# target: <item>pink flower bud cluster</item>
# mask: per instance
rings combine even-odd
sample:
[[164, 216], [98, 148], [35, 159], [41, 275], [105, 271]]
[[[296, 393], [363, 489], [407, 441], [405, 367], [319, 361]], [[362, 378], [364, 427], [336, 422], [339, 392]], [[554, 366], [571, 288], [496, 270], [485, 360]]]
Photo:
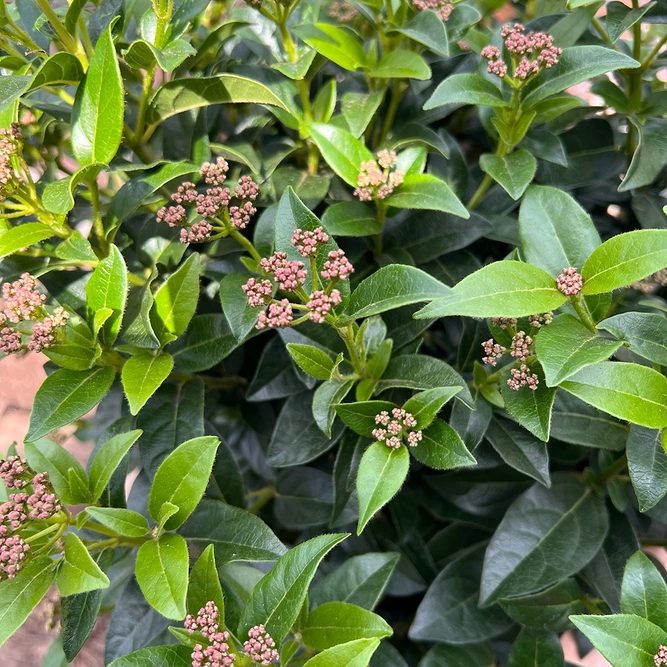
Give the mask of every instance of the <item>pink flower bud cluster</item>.
[[375, 423], [383, 428], [376, 428], [371, 432], [378, 442], [383, 442], [390, 448], [395, 450], [399, 448], [402, 442], [402, 437], [406, 437], [408, 446], [413, 447], [417, 446], [422, 439], [423, 435], [421, 430], [414, 430], [417, 424], [416, 420], [412, 414], [407, 412], [402, 408], [393, 408], [391, 418], [387, 411], [380, 412], [375, 418]]
[[482, 357], [482, 361], [496, 367], [497, 360], [505, 354], [506, 348], [496, 343], [493, 338], [492, 338], [482, 343], [485, 355]]
[[14, 493], [9, 496], [10, 500], [4, 503], [0, 504], [0, 537], [4, 537], [19, 530], [27, 521], [28, 517], [26, 511], [26, 502], [29, 494], [24, 493]]
[[327, 280], [346, 280], [355, 270], [353, 266], [346, 257], [343, 250], [338, 249], [329, 252], [327, 261], [325, 262], [321, 271], [321, 276]]
[[568, 296], [576, 295], [581, 291], [583, 284], [583, 277], [578, 273], [576, 268], [572, 267], [568, 267], [563, 269], [561, 273], [556, 280], [558, 289], [564, 294]]
[[374, 199], [386, 199], [393, 191], [397, 187], [403, 183], [404, 175], [402, 171], [395, 169], [397, 157], [395, 152], [384, 149], [377, 153], [377, 162], [372, 159], [361, 164], [354, 195], [361, 201], [370, 201]]
[[313, 231], [305, 231], [298, 229], [293, 233], [291, 241], [301, 255], [307, 258], [314, 257], [318, 254], [320, 247], [324, 246], [329, 240], [329, 236], [322, 227], [318, 227]]
[[8, 194], [10, 194], [14, 187], [20, 183], [20, 179], [15, 172], [12, 162], [12, 158], [20, 152], [23, 140], [20, 127], [17, 123], [12, 123], [9, 129], [0, 128], [0, 202], [4, 200]]
[[2, 287], [2, 292], [5, 303], [3, 313], [7, 320], [13, 323], [35, 319], [37, 315], [41, 313], [43, 303], [46, 299], [46, 296], [38, 291], [36, 279], [28, 273], [24, 273], [18, 280], [12, 283], [4, 283]]
[[528, 357], [532, 354], [533, 348], [533, 340], [530, 336], [526, 335], [524, 331], [518, 331], [513, 337], [511, 344], [511, 348], [510, 355], [523, 362], [526, 362]]
[[234, 665], [237, 656], [230, 651], [231, 647], [229, 641], [230, 636], [228, 632], [220, 630], [221, 619], [217, 605], [212, 601], [208, 601], [204, 607], [200, 609], [197, 615], [187, 615], [183, 625], [191, 636], [197, 631], [212, 644], [205, 647], [201, 644], [196, 644], [191, 655], [193, 667], [230, 667]]
[[[229, 166], [224, 158], [218, 157], [215, 163], [205, 162], [200, 169], [200, 176], [209, 187], [202, 193], [198, 192], [194, 183], [187, 181], [178, 186], [177, 191], [170, 196], [175, 205], [164, 206], [157, 213], [157, 221], [165, 223], [172, 227], [187, 227], [180, 232], [180, 240], [184, 243], [202, 243], [210, 240], [214, 226], [209, 219], [217, 220], [218, 224], [224, 226], [219, 218], [222, 214], [235, 229], [244, 229], [249, 223], [256, 210], [252, 202], [258, 197], [261, 188], [248, 176], [241, 176], [232, 192], [229, 187], [220, 187], [225, 183]], [[190, 225], [184, 204], [193, 206], [197, 214], [205, 219], [197, 221]], [[239, 199], [238, 205], [229, 206], [233, 198]]]
[[530, 368], [525, 364], [521, 364], [520, 368], [512, 368], [510, 371], [511, 376], [507, 381], [508, 386], [513, 390], [517, 391], [523, 387], [527, 386], [534, 391], [537, 389], [539, 383], [538, 376], [534, 373], [530, 374]]
[[536, 329], [539, 329], [543, 326], [547, 326], [553, 322], [553, 312], [549, 312], [545, 313], [531, 315], [528, 317], [530, 326]]
[[293, 311], [292, 306], [288, 299], [282, 299], [281, 301], [270, 304], [267, 311], [260, 312], [258, 316], [258, 321], [256, 325], [256, 329], [260, 330], [268, 328], [280, 328], [289, 327], [293, 320]]
[[492, 320], [493, 324], [499, 327], [500, 329], [505, 330], [509, 327], [513, 328], [517, 323], [517, 318], [495, 317]]
[[248, 633], [249, 638], [244, 644], [244, 653], [254, 661], [265, 666], [269, 666], [280, 658], [279, 652], [276, 648], [275, 642], [263, 625], [257, 625], [250, 629]]
[[51, 484], [47, 473], [38, 473], [34, 477], [31, 483], [34, 492], [26, 499], [26, 503], [28, 510], [28, 519], [42, 521], [50, 518], [62, 510], [59, 498], [55, 493]]
[[335, 1], [330, 4], [328, 13], [329, 17], [337, 20], [342, 23], [351, 23], [360, 13], [349, 3], [345, 1], [333, 0]]
[[61, 307], [57, 307], [52, 315], [45, 317], [42, 321], [38, 321], [33, 324], [32, 330], [32, 334], [28, 343], [28, 350], [39, 352], [45, 349], [53, 346], [56, 342], [57, 328], [65, 326], [70, 317], [69, 313]]
[[5, 537], [0, 537], [0, 580], [15, 578], [22, 568], [30, 547], [21, 537], [16, 535]]
[[0, 460], [0, 478], [7, 489], [22, 489], [27, 486], [33, 474], [26, 460], [12, 454], [5, 460]]
[[339, 305], [342, 301], [341, 292], [334, 288], [329, 295], [324, 290], [316, 290], [310, 295], [310, 299], [306, 304], [309, 311], [309, 319], [316, 323], [323, 323], [332, 307]]
[[436, 12], [442, 21], [446, 22], [454, 9], [454, 6], [451, 0], [413, 0], [413, 4], [416, 9], [422, 11], [430, 9]]
[[250, 278], [242, 288], [247, 297], [250, 307], [255, 308], [264, 306], [271, 297], [273, 289], [273, 285], [270, 281], [265, 279], [260, 281], [254, 278]]
[[667, 646], [660, 645], [657, 653], [653, 657], [655, 667], [661, 667], [667, 665]]
[[[553, 36], [543, 32], [530, 32], [526, 33], [523, 25], [517, 23], [513, 25], [506, 25], [502, 28], [501, 33], [505, 47], [516, 63], [515, 58], [522, 57], [516, 66], [513, 74], [515, 78], [523, 81], [536, 74], [543, 68], [549, 69], [557, 64], [559, 57], [562, 53], [562, 49], [553, 45]], [[501, 78], [505, 77], [508, 71], [508, 65], [503, 61], [501, 51], [497, 47], [490, 45], [481, 50], [481, 56], [488, 60], [487, 71]]]
[[286, 253], [277, 251], [271, 257], [261, 259], [260, 266], [264, 272], [273, 274], [278, 283], [279, 287], [282, 291], [291, 292], [296, 290], [300, 286], [304, 284], [306, 277], [306, 273], [303, 262], [292, 260], [287, 260]]
[[20, 331], [7, 327], [2, 327], [0, 330], [0, 351], [7, 355], [18, 352], [22, 350], [22, 335]]

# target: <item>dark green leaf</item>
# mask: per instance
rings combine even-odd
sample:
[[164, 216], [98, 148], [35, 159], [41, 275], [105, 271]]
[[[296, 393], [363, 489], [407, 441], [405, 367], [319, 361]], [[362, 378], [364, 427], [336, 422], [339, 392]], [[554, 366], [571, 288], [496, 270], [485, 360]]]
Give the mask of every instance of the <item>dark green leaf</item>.
[[617, 338], [628, 342], [632, 351], [654, 363], [667, 366], [667, 319], [662, 315], [652, 313], [626, 312], [604, 320], [599, 324], [598, 328], [609, 332]]
[[190, 667], [192, 662], [190, 655], [192, 651], [191, 647], [181, 646], [159, 646], [153, 647], [145, 648], [125, 656], [118, 658], [108, 665], [111, 667], [152, 667], [156, 665], [160, 665], [160, 667]]
[[432, 109], [447, 104], [461, 104], [482, 105], [496, 107], [504, 107], [509, 106], [509, 102], [504, 99], [501, 91], [490, 81], [477, 74], [455, 74], [448, 77], [441, 82], [424, 106], [426, 110]]
[[557, 635], [547, 631], [523, 628], [515, 641], [509, 656], [508, 667], [564, 667], [564, 654]]
[[374, 418], [382, 411], [390, 412], [396, 405], [386, 401], [364, 401], [366, 402], [345, 403], [335, 406], [337, 413], [346, 425], [357, 433], [363, 436], [372, 437], [372, 433], [377, 427], [377, 423]]
[[434, 53], [444, 58], [449, 57], [449, 48], [447, 34], [443, 23], [435, 11], [429, 10], [416, 12], [414, 16], [405, 26], [396, 29], [396, 31], [408, 37], [414, 41], [427, 47]]
[[632, 425], [627, 443], [627, 451], [628, 467], [633, 487], [637, 496], [640, 511], [645, 512], [655, 506], [667, 493], [667, 456], [661, 442], [661, 431], [644, 428], [640, 426]]
[[368, 206], [360, 202], [349, 201], [336, 203], [326, 209], [322, 217], [322, 224], [330, 234], [338, 236], [370, 236], [381, 232], [382, 226], [378, 221], [375, 212]]
[[534, 178], [537, 166], [536, 160], [528, 151], [521, 149], [503, 157], [488, 153], [480, 156], [480, 168], [486, 173], [493, 177], [513, 199], [517, 200], [522, 196], [528, 186]]
[[423, 433], [423, 438], [417, 446], [409, 448], [410, 453], [418, 460], [431, 468], [440, 469], [448, 469], [476, 465], [476, 459], [472, 456], [455, 430], [445, 422], [436, 418]]

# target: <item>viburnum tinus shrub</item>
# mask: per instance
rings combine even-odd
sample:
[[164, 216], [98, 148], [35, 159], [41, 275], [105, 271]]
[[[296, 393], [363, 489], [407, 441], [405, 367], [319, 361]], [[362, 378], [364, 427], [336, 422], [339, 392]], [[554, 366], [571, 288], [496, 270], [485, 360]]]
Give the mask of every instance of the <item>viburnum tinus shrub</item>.
[[[249, 1], [247, 5], [205, 0], [0, 0], [0, 272], [3, 284], [0, 348], [5, 355], [42, 352], [48, 376], [36, 395], [28, 433], [0, 461], [0, 643], [8, 640], [53, 585], [61, 634], [49, 651], [47, 665], [67, 664], [80, 652], [101, 614], [111, 610], [103, 661], [116, 667], [220, 667], [279, 664], [291, 667], [559, 667], [565, 665], [558, 635], [571, 629], [584, 648], [586, 636], [615, 667], [667, 665], [667, 587], [662, 569], [640, 550], [667, 540], [667, 377], [667, 178], [666, 4], [540, 0], [507, 4], [486, 0]], [[86, 470], [53, 436], [72, 423], [82, 441], [95, 441]]]

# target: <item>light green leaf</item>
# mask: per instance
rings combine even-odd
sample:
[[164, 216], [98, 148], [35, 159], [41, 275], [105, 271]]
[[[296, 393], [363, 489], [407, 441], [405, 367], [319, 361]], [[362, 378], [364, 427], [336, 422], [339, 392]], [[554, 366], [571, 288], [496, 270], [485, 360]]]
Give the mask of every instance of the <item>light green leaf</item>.
[[421, 80], [428, 80], [431, 76], [431, 70], [423, 58], [423, 57], [416, 53], [405, 49], [396, 49], [388, 52], [373, 69], [369, 72], [369, 76], [382, 79], [388, 79], [407, 78]]
[[215, 559], [214, 545], [210, 544], [203, 552], [194, 565], [190, 574], [187, 598], [188, 613], [195, 614], [210, 601], [216, 602], [221, 618], [224, 618], [224, 599]]
[[309, 659], [304, 665], [304, 667], [367, 667], [372, 656], [380, 644], [380, 639], [363, 639], [335, 646], [324, 651]]
[[621, 594], [621, 600], [623, 613], [637, 615], [653, 623], [662, 629], [667, 631], [667, 585], [662, 575], [656, 567], [644, 553], [638, 551], [628, 560], [624, 572]]
[[343, 93], [341, 100], [341, 110], [343, 115], [352, 134], [357, 138], [361, 137], [376, 113], [384, 97], [384, 91], [377, 91], [370, 93], [350, 92]]
[[360, 283], [351, 295], [348, 309], [349, 317], [357, 319], [374, 315], [406, 305], [440, 298], [451, 294], [450, 288], [423, 271], [411, 266], [396, 264], [392, 264], [380, 269]]
[[108, 588], [110, 584], [108, 577], [99, 567], [79, 538], [73, 533], [68, 533], [64, 539], [64, 546], [63, 559], [58, 569], [56, 581], [60, 594], [65, 596], [83, 593], [93, 590]]
[[313, 377], [322, 380], [329, 380], [334, 367], [334, 362], [325, 352], [315, 346], [303, 344], [288, 343], [286, 347], [290, 355], [294, 361], [300, 368]]
[[395, 190], [386, 200], [389, 205], [396, 208], [435, 210], [454, 214], [467, 220], [471, 215], [451, 189], [448, 184], [436, 177], [429, 174], [412, 174], [405, 177], [402, 185]]
[[561, 387], [591, 405], [618, 418], [626, 420], [648, 428], [661, 428], [667, 426], [667, 378], [653, 369], [636, 364], [615, 362], [603, 362], [585, 368], [561, 383]]
[[359, 465], [356, 485], [359, 504], [359, 520], [356, 534], [360, 535], [367, 523], [399, 490], [406, 478], [409, 470], [410, 458], [407, 447], [402, 445], [399, 449], [395, 450], [380, 442], [374, 442], [365, 452]]
[[29, 431], [26, 437], [26, 441], [34, 441], [49, 433], [78, 419], [86, 414], [99, 403], [111, 387], [115, 374], [114, 369], [97, 367], [86, 371], [58, 370], [47, 377], [40, 387], [35, 397], [31, 414]]
[[536, 353], [544, 371], [546, 382], [549, 387], [557, 386], [564, 380], [583, 368], [589, 365], [601, 362], [607, 359], [621, 346], [621, 342], [603, 338], [592, 332], [577, 319], [569, 314], [563, 314], [556, 317], [550, 325], [542, 327], [535, 341]]
[[316, 23], [297, 26], [294, 30], [298, 37], [311, 47], [316, 49], [324, 57], [346, 70], [354, 71], [366, 65], [367, 59], [362, 44], [353, 33], [342, 28], [326, 23]]
[[109, 664], [107, 667], [191, 667], [192, 663], [191, 654], [193, 649], [188, 646], [157, 646], [142, 649], [118, 658]]
[[448, 297], [437, 299], [415, 314], [417, 319], [461, 315], [475, 317], [521, 317], [536, 313], [550, 311], [560, 307], [567, 299], [556, 287], [555, 280], [543, 270], [533, 265], [515, 261], [499, 261], [488, 265], [468, 276], [455, 286]]
[[444, 79], [438, 86], [424, 106], [425, 111], [447, 104], [460, 104], [481, 105], [495, 107], [508, 107], [510, 102], [505, 100], [500, 89], [490, 81], [477, 74], [454, 74]]
[[392, 629], [380, 616], [358, 606], [344, 602], [334, 601], [322, 604], [310, 613], [301, 631], [304, 644], [319, 651], [327, 649], [333, 646], [364, 638], [382, 638], [392, 635]]
[[177, 39], [169, 43], [161, 50], [143, 39], [133, 41], [123, 54], [125, 62], [132, 68], [146, 70], [156, 65], [166, 72], [171, 72], [190, 56], [196, 53], [195, 49], [184, 39]]
[[95, 452], [90, 468], [90, 487], [93, 501], [97, 501], [111, 479], [112, 475], [132, 446], [142, 434], [142, 430], [137, 429], [125, 433], [121, 433], [111, 438]]
[[180, 621], [186, 616], [186, 599], [188, 583], [188, 554], [187, 545], [184, 538], [173, 533], [164, 533], [156, 540], [151, 540], [143, 544], [138, 550], [135, 570], [137, 581], [146, 599], [153, 608], [165, 617]]
[[72, 114], [72, 150], [80, 165], [84, 166], [94, 163], [108, 164], [114, 157], [120, 145], [123, 132], [124, 100], [124, 89], [112, 35], [113, 22], [103, 33], [98, 41], [85, 76], [78, 88]]
[[641, 125], [636, 119], [630, 118], [632, 124], [637, 128], [639, 139], [638, 144], [624, 178], [618, 188], [618, 192], [627, 192], [650, 184], [659, 176], [667, 162], [667, 118], [649, 118]]
[[198, 504], [207, 486], [220, 440], [212, 435], [192, 439], [180, 445], [163, 461], [155, 475], [149, 497], [148, 508], [153, 519], [157, 521], [161, 509], [164, 503], [170, 502], [179, 507], [178, 512], [169, 519], [164, 526], [168, 529], [174, 529], [182, 525]]
[[141, 537], [147, 534], [150, 530], [149, 524], [144, 516], [133, 511], [121, 508], [96, 507], [90, 506], [85, 509], [87, 514], [101, 524], [115, 531], [121, 535], [131, 537]]
[[142, 353], [131, 356], [125, 363], [122, 370], [122, 378], [123, 388], [129, 402], [131, 415], [136, 415], [159, 387], [168, 377], [173, 367], [173, 359], [170, 355], [165, 353], [154, 356], [149, 353]]
[[36, 222], [19, 225], [3, 232], [0, 236], [0, 257], [5, 257], [48, 238], [54, 235], [51, 228], [44, 224]]
[[411, 454], [418, 460], [431, 468], [440, 469], [448, 469], [474, 465], [478, 462], [470, 453], [456, 431], [443, 420], [435, 419], [431, 425], [423, 431], [422, 441], [415, 447], [408, 447]]
[[179, 269], [159, 288], [154, 297], [154, 302], [151, 312], [151, 320], [156, 335], [162, 341], [166, 340], [167, 335], [180, 336], [186, 329], [196, 310], [199, 294], [199, 274], [200, 268], [199, 253], [193, 253]]
[[521, 149], [502, 157], [490, 153], [484, 154], [480, 157], [480, 166], [483, 171], [493, 177], [514, 200], [520, 199], [526, 189], [533, 179], [537, 168], [537, 163], [532, 154], [525, 150]]
[[238, 634], [245, 637], [249, 629], [258, 624], [263, 624], [278, 646], [287, 635], [299, 614], [306, 598], [309, 585], [321, 561], [327, 553], [343, 540], [347, 538], [349, 534], [331, 534], [318, 536], [300, 544], [287, 552], [259, 582], [254, 588], [243, 612]]
[[413, 396], [404, 403], [403, 407], [407, 412], [411, 413], [417, 422], [416, 429], [423, 429], [429, 426], [440, 410], [451, 398], [461, 391], [461, 387], [455, 386], [450, 387], [439, 387], [421, 392]]

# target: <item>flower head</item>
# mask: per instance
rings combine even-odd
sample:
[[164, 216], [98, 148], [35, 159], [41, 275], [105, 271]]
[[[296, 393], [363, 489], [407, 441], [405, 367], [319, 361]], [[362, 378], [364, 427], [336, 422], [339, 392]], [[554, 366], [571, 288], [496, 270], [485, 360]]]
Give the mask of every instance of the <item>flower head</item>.
[[56, 337], [58, 328], [64, 326], [70, 318], [69, 313], [61, 307], [57, 307], [51, 316], [47, 316], [41, 321], [36, 321], [33, 325], [32, 330], [32, 334], [28, 343], [28, 349], [38, 352], [53, 346], [56, 342]]
[[206, 220], [201, 220], [195, 223], [194, 223], [188, 228], [181, 229], [180, 234], [180, 241], [183, 243], [188, 243], [192, 244], [197, 243], [204, 243], [211, 239], [212, 225]]
[[4, 283], [2, 287], [2, 293], [5, 300], [4, 315], [10, 322], [15, 323], [35, 319], [47, 297], [38, 291], [36, 279], [28, 273], [24, 273], [18, 280], [12, 283]]
[[496, 343], [493, 338], [492, 338], [482, 343], [485, 355], [482, 357], [482, 361], [496, 367], [498, 359], [506, 352], [506, 348]]
[[337, 279], [340, 280], [345, 280], [353, 273], [355, 269], [346, 257], [344, 251], [339, 249], [328, 252], [328, 260], [325, 262], [321, 271], [321, 275], [324, 279], [329, 280]]
[[276, 647], [275, 642], [263, 625], [257, 625], [250, 629], [248, 633], [248, 639], [244, 644], [244, 653], [255, 662], [267, 666], [280, 658], [279, 653]]
[[29, 482], [29, 477], [33, 474], [26, 460], [12, 454], [5, 460], [0, 460], [0, 478], [7, 489], [21, 489], [26, 487]]
[[201, 176], [208, 185], [212, 185], [219, 186], [223, 184], [226, 179], [226, 175], [229, 169], [229, 165], [225, 159], [221, 157], [218, 157], [215, 163], [205, 162], [201, 165], [200, 172]]
[[537, 314], [529, 316], [529, 320], [530, 326], [539, 330], [542, 326], [546, 326], [552, 323], [553, 319], [553, 312], [547, 312], [545, 313]]
[[520, 368], [512, 368], [510, 371], [511, 376], [507, 381], [508, 386], [513, 390], [517, 391], [523, 387], [527, 386], [534, 391], [537, 389], [539, 382], [538, 377], [535, 373], [531, 373], [529, 367], [525, 364], [521, 364]]
[[342, 23], [348, 23], [354, 20], [359, 14], [355, 7], [345, 1], [334, 0], [330, 5], [328, 14], [330, 18], [336, 19]]
[[308, 258], [316, 256], [320, 248], [329, 241], [329, 236], [321, 226], [312, 231], [305, 231], [298, 229], [293, 233], [291, 241], [301, 255]]
[[261, 330], [267, 328], [280, 328], [289, 327], [293, 320], [293, 313], [292, 306], [288, 299], [283, 299], [279, 302], [270, 304], [267, 311], [260, 312], [258, 316], [258, 321], [256, 325], [256, 329]]
[[532, 352], [533, 344], [533, 339], [529, 336], [526, 335], [524, 331], [519, 331], [513, 336], [510, 355], [523, 362], [525, 362]]
[[581, 291], [583, 284], [583, 277], [578, 273], [576, 268], [572, 267], [568, 267], [563, 269], [561, 273], [556, 280], [558, 289], [564, 294], [568, 296], [576, 295]]
[[384, 149], [377, 153], [378, 161], [370, 160], [361, 164], [354, 195], [361, 201], [370, 201], [374, 198], [379, 199], [386, 199], [393, 191], [397, 187], [403, 183], [404, 176], [403, 172], [395, 168], [397, 157], [396, 152]]
[[310, 295], [310, 299], [306, 305], [310, 312], [309, 317], [310, 320], [317, 323], [323, 323], [332, 307], [339, 305], [343, 301], [339, 290], [335, 289], [328, 295], [324, 290], [316, 290]]
[[422, 11], [430, 9], [436, 12], [441, 20], [446, 22], [454, 9], [454, 6], [451, 0], [413, 0], [413, 5], [417, 10]]
[[11, 535], [13, 536], [0, 537], [0, 581], [4, 579], [13, 579], [20, 571], [31, 547], [18, 535]]
[[191, 655], [193, 667], [231, 667], [235, 663], [236, 655], [230, 651], [231, 647], [229, 643], [230, 636], [228, 632], [220, 630], [221, 620], [217, 606], [213, 601], [209, 601], [201, 608], [196, 616], [191, 614], [187, 616], [183, 625], [191, 636], [198, 630], [203, 637], [211, 643], [205, 647], [201, 644], [195, 644]]
[[661, 667], [667, 665], [667, 646], [660, 645], [657, 653], [653, 657], [655, 667]]
[[402, 408], [392, 408], [391, 416], [387, 411], [382, 411], [375, 416], [375, 423], [384, 428], [377, 428], [372, 431], [372, 435], [378, 442], [382, 442], [391, 449], [398, 449], [402, 443], [404, 437], [407, 441], [408, 446], [413, 447], [417, 446], [422, 439], [423, 435], [421, 430], [415, 430], [417, 422], [413, 415]]
[[187, 213], [184, 207], [180, 204], [175, 206], [165, 206], [158, 210], [156, 218], [158, 223], [165, 223], [172, 227], [181, 226], [185, 224], [187, 220]]
[[272, 296], [273, 286], [270, 281], [265, 279], [260, 281], [252, 277], [242, 287], [242, 289], [246, 294], [250, 307], [255, 308], [260, 307], [265, 305], [267, 300]]
[[0, 351], [7, 355], [18, 352], [22, 350], [22, 335], [20, 331], [7, 327], [2, 327], [0, 330]]
[[272, 273], [275, 277], [281, 290], [289, 292], [296, 290], [301, 285], [305, 284], [306, 275], [303, 262], [294, 260], [287, 260], [286, 253], [277, 251], [271, 257], [262, 259], [260, 263], [261, 269], [266, 273]]

